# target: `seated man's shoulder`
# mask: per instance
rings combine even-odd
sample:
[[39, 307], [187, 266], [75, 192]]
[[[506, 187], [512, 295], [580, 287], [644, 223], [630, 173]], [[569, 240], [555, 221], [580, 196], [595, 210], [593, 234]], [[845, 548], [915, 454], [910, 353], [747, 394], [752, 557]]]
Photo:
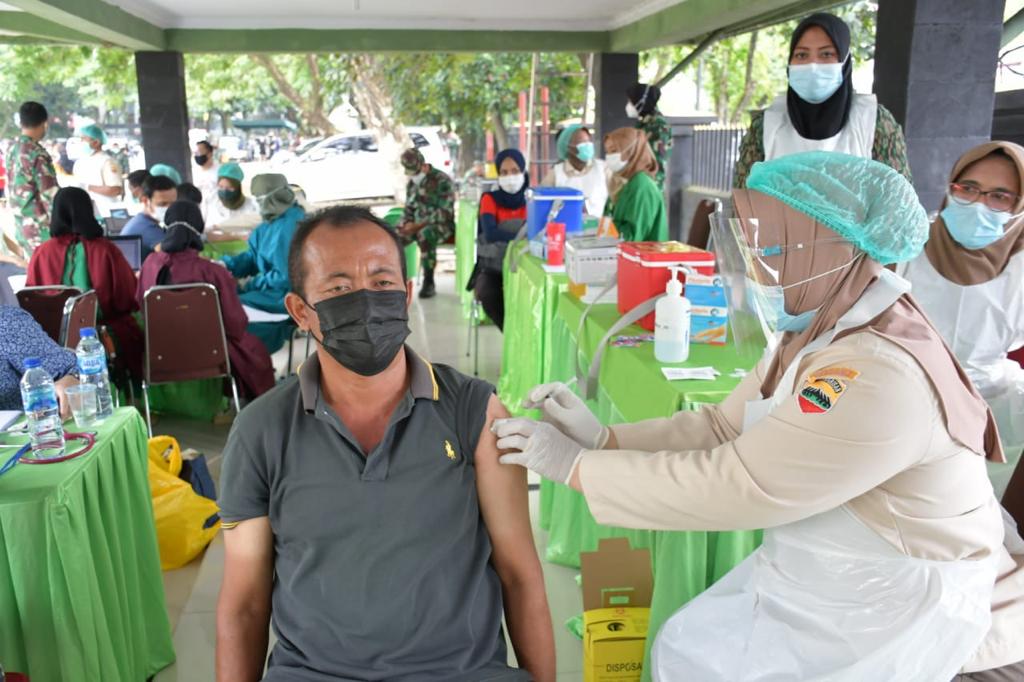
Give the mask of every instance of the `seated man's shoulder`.
[[270, 428], [288, 419], [299, 404], [300, 398], [300, 390], [297, 376], [293, 376], [277, 384], [277, 385], [245, 406], [235, 419], [235, 427], [245, 429], [250, 432]]
[[443, 395], [446, 391], [449, 395], [458, 395], [464, 392], [479, 392], [487, 394], [494, 393], [495, 389], [491, 383], [485, 380], [465, 374], [450, 365], [432, 363], [431, 366], [440, 391]]

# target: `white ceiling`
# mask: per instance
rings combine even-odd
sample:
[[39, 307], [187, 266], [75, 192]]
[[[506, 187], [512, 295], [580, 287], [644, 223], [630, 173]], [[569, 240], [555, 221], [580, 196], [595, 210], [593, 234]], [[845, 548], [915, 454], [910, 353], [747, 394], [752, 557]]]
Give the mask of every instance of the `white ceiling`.
[[260, 28], [473, 30], [602, 31], [615, 29], [678, 3], [683, 0], [520, 0], [500, 2], [493, 0], [293, 0], [105, 0], [161, 28], [255, 29]]

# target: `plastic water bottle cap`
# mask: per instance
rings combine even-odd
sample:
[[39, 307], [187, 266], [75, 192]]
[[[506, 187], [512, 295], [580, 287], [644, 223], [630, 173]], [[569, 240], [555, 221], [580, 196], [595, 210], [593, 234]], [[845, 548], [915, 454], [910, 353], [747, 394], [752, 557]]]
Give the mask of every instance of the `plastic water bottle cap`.
[[80, 338], [91, 337], [95, 337], [96, 333], [95, 328], [91, 327], [85, 327], [80, 330]]
[[37, 368], [41, 366], [41, 359], [32, 357], [34, 358], [26, 358], [23, 363], [25, 369], [30, 369]]

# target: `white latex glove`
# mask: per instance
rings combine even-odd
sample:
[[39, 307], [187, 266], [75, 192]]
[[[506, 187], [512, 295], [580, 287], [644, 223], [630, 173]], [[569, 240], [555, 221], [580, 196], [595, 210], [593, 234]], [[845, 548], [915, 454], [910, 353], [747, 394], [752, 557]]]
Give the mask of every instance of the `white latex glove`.
[[503, 455], [498, 460], [503, 464], [513, 464], [525, 467], [552, 481], [568, 484], [577, 460], [584, 450], [581, 445], [550, 424], [523, 418], [495, 420], [491, 430], [498, 436], [497, 447], [501, 450], [519, 451]]
[[608, 440], [608, 431], [593, 414], [582, 399], [578, 396], [564, 383], [556, 382], [536, 386], [530, 392], [523, 406], [527, 409], [538, 409], [542, 411], [544, 421], [554, 425], [564, 434], [575, 440], [587, 449], [601, 449]]

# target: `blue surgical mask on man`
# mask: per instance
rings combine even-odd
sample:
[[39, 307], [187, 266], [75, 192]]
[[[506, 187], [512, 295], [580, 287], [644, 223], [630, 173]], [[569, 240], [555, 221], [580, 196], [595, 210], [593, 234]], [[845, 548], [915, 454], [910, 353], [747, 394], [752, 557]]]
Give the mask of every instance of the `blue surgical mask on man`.
[[789, 85], [800, 98], [812, 104], [819, 104], [830, 98], [842, 86], [844, 62], [834, 63], [817, 63], [789, 65]]
[[1007, 212], [995, 212], [980, 201], [965, 205], [959, 203], [951, 197], [947, 197], [947, 205], [940, 214], [950, 235], [965, 248], [972, 250], [982, 249], [1004, 237], [1006, 223], [1016, 216]]
[[595, 150], [594, 142], [582, 142], [576, 145], [576, 157], [581, 161], [585, 163], [588, 162], [594, 158]]

